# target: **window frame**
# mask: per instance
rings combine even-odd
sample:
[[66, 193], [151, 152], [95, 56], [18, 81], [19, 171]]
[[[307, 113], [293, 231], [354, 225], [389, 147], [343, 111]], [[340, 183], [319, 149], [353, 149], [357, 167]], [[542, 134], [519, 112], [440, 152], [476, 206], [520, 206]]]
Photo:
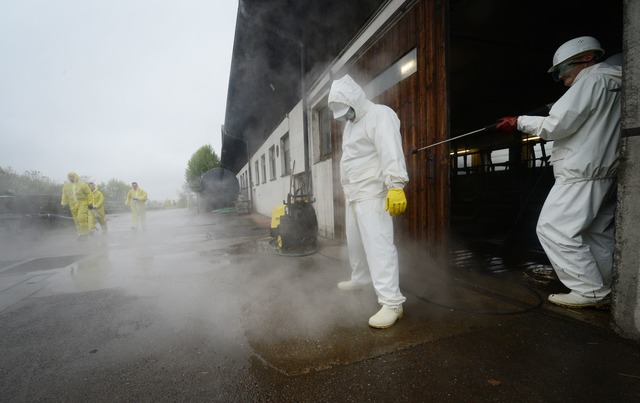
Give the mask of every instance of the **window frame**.
[[290, 140], [289, 131], [282, 136], [280, 140], [281, 160], [281, 176], [287, 176], [291, 174], [291, 165], [290, 144]]
[[276, 147], [277, 146], [273, 145], [269, 148], [268, 152], [269, 154], [269, 176], [271, 181], [276, 180], [277, 176], [276, 161]]

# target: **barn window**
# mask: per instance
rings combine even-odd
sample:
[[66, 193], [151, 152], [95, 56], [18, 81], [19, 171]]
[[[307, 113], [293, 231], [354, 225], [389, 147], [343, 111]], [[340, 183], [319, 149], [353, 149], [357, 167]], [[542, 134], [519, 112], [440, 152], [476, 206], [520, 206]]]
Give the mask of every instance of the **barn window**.
[[258, 161], [255, 161], [255, 181], [256, 185], [259, 185], [260, 183], [260, 176], [259, 165]]
[[331, 156], [331, 127], [332, 113], [329, 107], [325, 106], [318, 111], [318, 115], [319, 133], [320, 139], [319, 143], [320, 159], [322, 160], [327, 158]]
[[270, 180], [275, 180], [276, 178], [276, 157], [275, 146], [271, 146], [269, 149], [269, 162]]
[[280, 139], [280, 147], [282, 151], [281, 167], [281, 171], [283, 176], [291, 174], [291, 170], [290, 163], [291, 165], [290, 149], [290, 145], [289, 134], [288, 132]]

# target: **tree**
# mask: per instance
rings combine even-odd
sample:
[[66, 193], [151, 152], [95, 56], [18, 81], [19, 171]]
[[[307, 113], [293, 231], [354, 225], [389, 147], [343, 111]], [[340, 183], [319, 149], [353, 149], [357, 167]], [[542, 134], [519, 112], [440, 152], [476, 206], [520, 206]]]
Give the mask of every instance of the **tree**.
[[10, 167], [0, 168], [0, 193], [5, 193], [10, 192], [15, 194], [28, 195], [59, 194], [61, 189], [62, 184], [55, 181], [44, 175], [39, 171], [26, 171], [22, 174], [18, 174]]
[[197, 193], [202, 191], [201, 175], [209, 170], [220, 166], [220, 162], [219, 158], [211, 146], [207, 144], [199, 148], [192, 156], [188, 163], [185, 173], [185, 178], [190, 189]]
[[100, 190], [103, 194], [106, 202], [113, 203], [123, 204], [125, 200], [127, 194], [130, 188], [130, 185], [121, 180], [116, 179], [112, 178], [105, 184], [100, 184], [99, 187]]

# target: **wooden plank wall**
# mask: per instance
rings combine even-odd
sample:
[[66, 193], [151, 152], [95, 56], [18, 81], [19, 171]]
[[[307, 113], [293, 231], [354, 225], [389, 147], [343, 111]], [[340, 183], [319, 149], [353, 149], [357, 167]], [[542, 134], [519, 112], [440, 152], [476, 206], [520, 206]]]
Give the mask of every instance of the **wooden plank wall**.
[[[440, 0], [430, 0], [424, 3], [424, 16], [422, 20], [427, 22], [423, 25], [425, 42], [420, 44], [420, 52], [424, 52], [427, 61], [424, 65], [427, 71], [420, 86], [426, 89], [424, 107], [424, 117], [426, 121], [426, 132], [427, 144], [433, 144], [449, 138], [449, 112], [447, 62], [448, 49], [447, 14], [448, 2]], [[422, 213], [428, 218], [426, 234], [421, 234], [421, 239], [428, 240], [431, 244], [440, 246], [437, 250], [437, 256], [444, 259], [448, 259], [449, 198], [450, 194], [449, 178], [450, 170], [449, 147], [444, 145], [432, 148], [426, 153], [433, 156], [435, 171], [426, 173], [435, 177], [435, 181], [426, 181], [427, 193], [432, 198], [428, 201], [426, 211]]]
[[[349, 69], [348, 73], [359, 83], [366, 83], [382, 72], [412, 49], [417, 47], [418, 68], [417, 72], [378, 96], [373, 102], [387, 105], [396, 111], [401, 121], [401, 132], [410, 181], [405, 190], [408, 201], [408, 208], [404, 215], [396, 219], [396, 238], [400, 241], [413, 241], [434, 246], [435, 256], [445, 256], [448, 224], [449, 170], [448, 148], [440, 146], [429, 151], [412, 154], [411, 150], [446, 139], [448, 135], [446, 77], [445, 7], [440, 0], [421, 0], [403, 15], [398, 22], [364, 53]], [[344, 231], [344, 200], [339, 179], [339, 162], [341, 154], [342, 124], [334, 121], [332, 131], [335, 219], [336, 237], [342, 239]], [[429, 164], [428, 160], [431, 155], [433, 162]], [[427, 172], [430, 165], [433, 172]]]
[[331, 133], [332, 161], [333, 183], [334, 223], [334, 238], [338, 240], [345, 240], [345, 200], [341, 182], [340, 179], [340, 160], [342, 153], [342, 134], [345, 124], [332, 118]]

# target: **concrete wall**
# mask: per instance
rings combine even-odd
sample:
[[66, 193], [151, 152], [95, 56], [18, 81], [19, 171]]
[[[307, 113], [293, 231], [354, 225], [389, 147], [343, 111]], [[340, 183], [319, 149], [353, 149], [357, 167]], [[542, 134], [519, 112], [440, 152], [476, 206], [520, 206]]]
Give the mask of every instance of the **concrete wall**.
[[618, 192], [618, 206], [616, 218], [616, 249], [615, 253], [612, 316], [613, 328], [624, 337], [640, 341], [640, 225], [640, 154], [640, 0], [625, 0], [624, 5], [624, 41], [623, 45], [624, 61], [623, 65], [622, 122], [623, 136], [620, 149], [621, 165]]

